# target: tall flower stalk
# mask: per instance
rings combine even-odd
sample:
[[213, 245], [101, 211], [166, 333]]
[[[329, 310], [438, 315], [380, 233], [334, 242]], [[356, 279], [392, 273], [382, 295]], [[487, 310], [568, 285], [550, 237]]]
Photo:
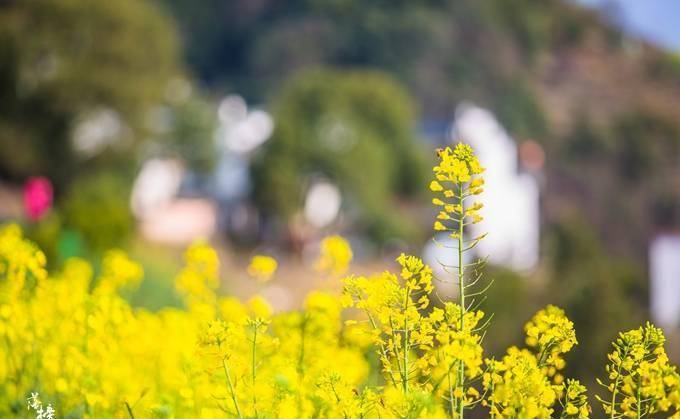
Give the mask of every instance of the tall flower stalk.
[[[455, 249], [457, 262], [455, 274], [458, 290], [458, 303], [461, 310], [458, 327], [462, 333], [466, 330], [465, 318], [472, 306], [466, 299], [469, 290], [480, 278], [480, 274], [468, 280], [466, 268], [475, 265], [482, 265], [481, 261], [466, 265], [464, 261], [464, 253], [470, 250], [477, 245], [483, 236], [469, 240], [465, 239], [466, 227], [483, 219], [479, 212], [483, 205], [479, 201], [468, 205], [467, 201], [472, 197], [482, 193], [484, 181], [481, 175], [484, 171], [470, 146], [459, 142], [454, 149], [449, 148], [438, 150], [439, 164], [433, 168], [435, 178], [430, 185], [430, 189], [438, 195], [432, 202], [440, 209], [434, 224], [434, 231], [449, 232], [449, 236], [457, 242]], [[459, 418], [463, 419], [466, 406], [466, 374], [464, 362], [458, 360], [457, 373], [457, 383], [455, 391], [450, 388], [450, 399], [452, 417], [455, 409]], [[484, 290], [473, 294], [480, 295]]]

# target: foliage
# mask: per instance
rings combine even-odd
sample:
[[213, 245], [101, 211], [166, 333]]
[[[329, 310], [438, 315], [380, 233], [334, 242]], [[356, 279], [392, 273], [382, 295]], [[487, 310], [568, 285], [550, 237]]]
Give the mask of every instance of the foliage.
[[289, 222], [300, 209], [306, 188], [313, 177], [325, 177], [338, 185], [347, 201], [346, 205], [357, 213], [358, 222], [375, 238], [385, 240], [396, 234], [404, 234], [405, 227], [398, 222], [390, 209], [397, 195], [413, 195], [423, 183], [424, 159], [414, 140], [414, 110], [409, 97], [391, 78], [379, 72], [357, 71], [317, 71], [301, 74], [284, 87], [274, 109], [276, 127], [272, 138], [264, 147], [263, 153], [256, 158], [254, 170], [256, 198], [264, 210]]
[[[442, 209], [434, 226], [457, 239], [458, 266], [448, 267], [458, 291], [455, 301], [442, 297], [434, 285], [452, 278], [437, 278], [421, 259], [403, 254], [398, 257], [399, 272], [346, 277], [342, 294], [313, 291], [306, 298], [301, 309], [277, 314], [262, 296], [256, 295], [246, 302], [218, 295], [219, 261], [216, 251], [204, 243], [196, 243], [185, 252], [185, 265], [176, 277], [176, 289], [183, 296], [185, 308], [164, 308], [156, 312], [132, 307], [120, 294], [139, 285], [143, 275], [142, 267], [118, 249], [107, 252], [98, 275], [84, 260], [70, 259], [61, 271], [47, 274], [45, 255], [12, 224], [0, 230], [0, 413], [4, 418], [24, 414], [26, 400], [40, 408], [44, 402], [58, 416], [90, 418], [148, 417], [253, 418], [297, 417], [310, 418], [459, 418], [480, 413], [496, 418], [589, 418], [590, 410], [584, 385], [563, 375], [566, 354], [578, 343], [573, 325], [560, 308], [550, 305], [539, 311], [525, 324], [526, 348], [510, 347], [501, 359], [485, 358], [482, 343], [489, 320], [474, 301], [489, 288], [474, 289], [482, 278], [479, 260], [463, 264], [463, 255], [484, 237], [466, 240], [467, 225], [481, 219], [479, 203], [465, 201], [482, 193], [482, 168], [470, 147], [459, 143], [454, 149], [443, 149], [430, 188], [438, 194], [433, 203]], [[677, 417], [680, 406], [680, 380], [675, 368], [669, 365], [663, 346], [665, 340], [660, 330], [650, 325], [621, 334], [614, 344], [602, 383], [611, 394], [610, 400], [598, 398], [610, 417], [648, 418], [659, 411]], [[349, 263], [346, 241], [335, 236], [326, 242], [322, 260], [337, 252], [337, 262]], [[256, 256], [251, 267], [255, 274], [273, 275], [276, 262], [268, 257]], [[372, 382], [369, 377], [376, 371], [382, 379]]]
[[[279, 5], [264, 3], [254, 6], [243, 0], [224, 3], [212, 1], [201, 8], [186, 0], [164, 0], [176, 17], [190, 47], [186, 52], [188, 62], [205, 81], [218, 85], [239, 86], [249, 97], [263, 99], [269, 89], [300, 70], [321, 66], [360, 66], [380, 69], [396, 76], [417, 93], [420, 102], [444, 112], [455, 94], [464, 92], [475, 98], [492, 98], [487, 94], [504, 85], [512, 89], [515, 74], [508, 76], [521, 66], [525, 73], [540, 55], [552, 49], [579, 45], [594, 25], [594, 17], [578, 8], [556, 0], [537, 4], [524, 0], [512, 6], [501, 0], [494, 0], [481, 3], [473, 0], [455, 1], [440, 0], [400, 1], [385, 7], [381, 1], [336, 1], [298, 0]], [[226, 50], [235, 52], [227, 57], [222, 54]]]
[[[128, 204], [129, 188], [124, 179], [116, 173], [102, 172], [76, 180], [71, 186], [61, 205], [63, 222], [65, 227], [76, 231], [86, 242], [89, 250], [95, 253], [100, 253], [109, 248], [123, 245], [129, 237], [134, 225], [134, 221]], [[96, 214], [101, 216], [92, 216]]]
[[[124, 126], [136, 130], [142, 128], [147, 108], [162, 99], [171, 77], [178, 72], [178, 43], [174, 29], [165, 14], [151, 1], [124, 0], [115, 2], [92, 2], [85, 0], [5, 1], [0, 8], [0, 144], [0, 169], [3, 174], [19, 179], [38, 173], [46, 175], [60, 188], [74, 177], [78, 164], [82, 164], [72, 146], [72, 135], [77, 121], [103, 110], [118, 115]], [[127, 150], [143, 136], [129, 135], [129, 129], [121, 133], [113, 150], [119, 152]]]
[[[618, 26], [592, 9], [573, 1], [431, 0], [386, 2], [377, 0], [293, 0], [285, 2], [237, 0], [226, 2], [210, 0], [199, 6], [189, 0], [163, 0], [176, 18], [187, 42], [186, 58], [199, 77], [209, 85], [237, 90], [253, 102], [269, 102], [280, 90], [285, 80], [303, 71], [317, 67], [378, 69], [392, 75], [403, 84], [418, 103], [424, 124], [447, 124], [457, 103], [468, 99], [493, 111], [510, 134], [519, 140], [531, 138], [542, 144], [550, 158], [545, 161], [546, 188], [542, 190], [546, 220], [561, 217], [565, 207], [588, 205], [587, 220], [602, 238], [605, 252], [623, 255], [643, 270], [646, 251], [640, 248], [657, 230], [680, 227], [677, 146], [671, 144], [680, 127], [675, 110], [678, 106], [680, 71], [678, 56], [626, 37]], [[593, 125], [592, 131], [581, 126], [585, 114]], [[650, 222], [650, 204], [658, 221]], [[293, 169], [278, 167], [282, 174]], [[631, 196], [631, 181], [636, 185]]]
[[616, 335], [616, 330], [626, 330], [644, 321], [648, 297], [644, 273], [635, 268], [629, 261], [607, 255], [602, 245], [590, 227], [577, 217], [568, 217], [550, 227], [548, 255], [551, 282], [545, 291], [546, 295], [568, 312], [582, 340], [589, 344], [577, 347], [573, 350], [572, 359], [579, 360], [567, 367], [570, 374], [582, 377], [590, 382], [595, 380], [594, 372], [598, 370], [602, 356], [609, 348], [610, 342]]
[[[148, 153], [165, 154], [180, 157], [190, 170], [199, 173], [209, 173], [213, 170], [216, 163], [217, 156], [215, 144], [215, 133], [217, 126], [217, 116], [214, 108], [210, 102], [199, 93], [191, 93], [191, 86], [188, 82], [177, 79], [174, 83], [177, 90], [176, 98], [172, 98], [163, 105], [156, 108], [152, 113], [156, 120], [153, 128], [154, 134], [154, 140], [148, 147]], [[186, 94], [181, 90], [186, 89]], [[182, 97], [183, 93], [187, 97]]]

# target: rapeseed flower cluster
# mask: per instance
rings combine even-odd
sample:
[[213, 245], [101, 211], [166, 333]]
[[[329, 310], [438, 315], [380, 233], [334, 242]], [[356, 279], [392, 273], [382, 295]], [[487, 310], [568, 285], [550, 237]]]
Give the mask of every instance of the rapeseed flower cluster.
[[320, 256], [316, 263], [317, 270], [336, 275], [340, 275], [346, 272], [353, 257], [353, 253], [349, 243], [346, 239], [337, 235], [324, 238], [321, 243]]
[[513, 418], [517, 417], [538, 418], [550, 418], [552, 414], [557, 395], [548, 378], [543, 374], [536, 358], [529, 350], [511, 347], [501, 361], [488, 361], [489, 371], [484, 376], [484, 385], [489, 393], [488, 402], [490, 406], [490, 417], [496, 417]]
[[[266, 299], [258, 294], [245, 301], [220, 294], [220, 263], [216, 251], [205, 243], [195, 243], [184, 253], [184, 266], [175, 278], [175, 289], [184, 301], [181, 308], [165, 308], [154, 312], [131, 306], [123, 296], [143, 280], [142, 267], [118, 249], [106, 253], [98, 270], [81, 259], [69, 259], [60, 270], [48, 273], [44, 254], [14, 224], [0, 229], [0, 417], [25, 417], [27, 407], [42, 417], [103, 419], [120, 418], [357, 418], [463, 418], [474, 413], [496, 418], [588, 418], [591, 412], [584, 385], [563, 376], [564, 356], [577, 342], [574, 328], [561, 309], [551, 306], [539, 311], [525, 326], [527, 348], [510, 347], [501, 359], [485, 358], [482, 342], [491, 317], [479, 310], [479, 303], [490, 284], [483, 285], [483, 259], [465, 263], [463, 256], [484, 237], [468, 238], [467, 225], [481, 221], [482, 203], [471, 201], [483, 192], [482, 168], [469, 145], [459, 144], [441, 151], [430, 188], [439, 195], [433, 200], [439, 211], [434, 229], [452, 236], [457, 264], [443, 267], [450, 277], [437, 277], [420, 258], [403, 254], [396, 259], [397, 271], [344, 278], [342, 293], [314, 291], [308, 294], [300, 309], [276, 313]], [[609, 418], [666, 416], [679, 417], [680, 379], [662, 347], [665, 340], [660, 330], [650, 325], [620, 335], [609, 358], [604, 385], [612, 397], [600, 400]], [[347, 240], [333, 235], [322, 242], [317, 268], [332, 277], [344, 273], [353, 257]], [[259, 255], [253, 258], [247, 271], [259, 282], [272, 280], [278, 264], [274, 258]], [[448, 281], [458, 285], [455, 296], [442, 296], [434, 285]]]
[[561, 418], [570, 418], [577, 419], [588, 418], [590, 414], [590, 407], [588, 403], [586, 394], [587, 390], [578, 380], [567, 379], [563, 389], [562, 388], [563, 397], [560, 401], [562, 411]]
[[448, 147], [438, 152], [440, 160], [439, 164], [433, 168], [435, 178], [430, 184], [430, 190], [439, 195], [431, 201], [440, 209], [433, 227], [435, 231], [450, 231], [453, 238], [461, 237], [464, 226], [470, 223], [480, 223], [483, 219], [479, 212], [483, 206], [482, 202], [477, 201], [467, 206], [467, 202], [470, 198], [483, 192], [484, 179], [480, 176], [484, 171], [471, 147], [467, 144], [459, 143], [453, 150]]
[[489, 407], [491, 417], [515, 418], [513, 417], [550, 418], [560, 411], [560, 418], [589, 418], [590, 410], [584, 388], [577, 380], [568, 379], [565, 383], [562, 375], [555, 373], [566, 366], [562, 356], [577, 343], [572, 323], [568, 320], [562, 310], [550, 305], [536, 313], [525, 326], [527, 344], [531, 349], [513, 347], [509, 348], [506, 355], [500, 360], [487, 360], [487, 371], [483, 377], [483, 384], [488, 396], [485, 402]]
[[609, 418], [630, 417], [649, 417], [662, 412], [668, 417], [680, 418], [680, 377], [675, 367], [670, 365], [664, 348], [665, 336], [661, 330], [648, 323], [647, 326], [621, 333], [613, 344], [614, 350], [608, 355], [609, 363], [606, 367], [607, 380], [597, 380], [610, 394], [610, 398], [598, 398]]
[[21, 229], [16, 225], [8, 225], [0, 230], [0, 277], [5, 280], [5, 298], [14, 297], [25, 290], [34, 288], [38, 283], [46, 278], [47, 272], [45, 268], [46, 258], [43, 252], [35, 245], [27, 240], [23, 240]]
[[[61, 417], [92, 418], [149, 417], [186, 418], [259, 417], [338, 417], [344, 411], [351, 416], [376, 404], [369, 391], [357, 399], [355, 391], [369, 374], [369, 363], [364, 355], [368, 343], [354, 328], [343, 326], [340, 297], [320, 292], [310, 293], [300, 311], [275, 314], [264, 297], [256, 296], [245, 302], [218, 295], [219, 262], [215, 250], [202, 242], [192, 246], [185, 252], [185, 265], [175, 280], [177, 291], [184, 297], [185, 309], [166, 308], [156, 312], [132, 308], [119, 292], [138, 285], [142, 278], [142, 268], [121, 251], [115, 250], [106, 254], [98, 274], [86, 261], [69, 259], [61, 271], [46, 275], [44, 255], [24, 237], [17, 225], [0, 229], [0, 242], [2, 269], [0, 276], [0, 417], [11, 417], [25, 411], [25, 400], [37, 392]], [[338, 405], [335, 391], [343, 401]]]
[[553, 378], [554, 382], [558, 384], [562, 382], [564, 378], [557, 372], [564, 368], [566, 364], [562, 355], [570, 351], [577, 341], [572, 322], [567, 319], [563, 310], [552, 305], [548, 305], [545, 309], [540, 310], [525, 326], [526, 338], [527, 345], [531, 347], [537, 352], [538, 364], [541, 368], [545, 370], [546, 375]]
[[249, 275], [257, 279], [258, 282], [266, 282], [270, 280], [276, 271], [278, 267], [278, 262], [274, 258], [270, 256], [260, 255], [256, 255], [252, 258], [247, 270]]

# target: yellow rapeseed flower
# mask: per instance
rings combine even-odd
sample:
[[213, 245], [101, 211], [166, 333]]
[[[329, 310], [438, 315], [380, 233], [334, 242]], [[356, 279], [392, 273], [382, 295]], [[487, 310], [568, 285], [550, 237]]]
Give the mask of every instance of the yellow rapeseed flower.
[[467, 144], [459, 143], [452, 149], [448, 147], [438, 151], [439, 164], [433, 168], [435, 179], [431, 181], [429, 189], [439, 195], [431, 201], [436, 206], [442, 207], [433, 226], [435, 231], [452, 231], [452, 236], [457, 237], [461, 234], [454, 231], [460, 227], [471, 223], [479, 223], [484, 219], [479, 213], [483, 205], [479, 202], [470, 203], [465, 201], [471, 196], [478, 195], [483, 191], [484, 180], [481, 176], [484, 170], [481, 166], [471, 147]]
[[266, 282], [270, 280], [276, 271], [278, 266], [277, 260], [272, 257], [263, 255], [256, 255], [252, 258], [247, 270], [248, 274], [254, 278], [259, 282]]
[[316, 269], [320, 271], [327, 272], [337, 275], [345, 273], [353, 257], [353, 253], [349, 242], [344, 238], [338, 235], [335, 235], [324, 238], [321, 243], [320, 254], [316, 264]]

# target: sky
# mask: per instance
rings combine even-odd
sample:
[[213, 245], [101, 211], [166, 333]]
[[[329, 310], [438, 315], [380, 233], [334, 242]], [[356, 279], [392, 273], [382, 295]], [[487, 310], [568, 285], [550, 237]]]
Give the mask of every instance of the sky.
[[621, 14], [613, 19], [620, 22], [631, 35], [640, 37], [662, 47], [680, 52], [680, 0], [577, 0], [577, 2], [598, 8], [615, 9]]

